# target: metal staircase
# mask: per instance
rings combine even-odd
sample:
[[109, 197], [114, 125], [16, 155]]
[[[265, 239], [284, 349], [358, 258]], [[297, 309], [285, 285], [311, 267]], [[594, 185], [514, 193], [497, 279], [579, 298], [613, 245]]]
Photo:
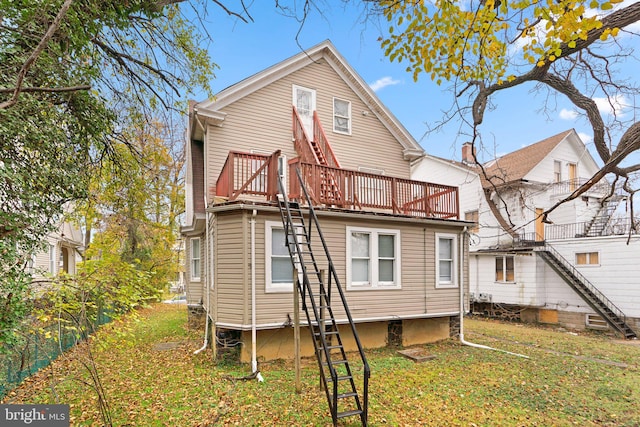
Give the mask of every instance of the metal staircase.
[[[299, 171], [296, 168], [296, 175], [307, 203], [308, 214], [305, 218], [299, 202], [288, 200], [281, 181], [279, 183], [280, 194], [278, 201], [292, 264], [302, 277], [297, 283], [301, 298], [302, 308], [304, 310], [314, 346], [319, 368], [321, 384], [325, 391], [334, 426], [340, 419], [353, 416], [359, 416], [363, 426], [367, 426], [368, 408], [368, 382], [370, 375], [370, 370], [335, 269], [333, 264], [316, 215]], [[351, 332], [357, 347], [363, 370], [363, 387], [359, 395], [351, 366], [348, 360], [333, 310], [332, 289], [337, 289], [337, 303], [345, 312]], [[322, 249], [322, 260], [328, 271], [326, 275], [321, 269], [312, 248], [312, 237], [319, 239]]]
[[547, 244], [534, 249], [541, 258], [560, 275], [567, 284], [594, 310], [616, 331], [622, 334], [625, 339], [632, 339], [637, 338], [637, 334], [633, 330], [627, 323], [625, 314], [617, 307], [576, 269], [572, 264], [561, 255], [550, 245]]
[[617, 194], [614, 194], [601, 205], [597, 213], [587, 225], [585, 229], [585, 236], [600, 236], [605, 235], [605, 232], [613, 215], [621, 201], [625, 199], [625, 197]]

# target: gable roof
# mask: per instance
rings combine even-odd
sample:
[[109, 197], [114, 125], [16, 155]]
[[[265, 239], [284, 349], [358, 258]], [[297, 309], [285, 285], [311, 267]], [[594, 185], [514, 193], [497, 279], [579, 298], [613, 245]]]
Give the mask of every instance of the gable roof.
[[325, 60], [390, 132], [403, 147], [405, 159], [410, 160], [423, 156], [425, 152], [407, 130], [387, 108], [382, 103], [368, 85], [346, 61], [328, 39], [287, 59], [249, 77], [219, 92], [214, 98], [195, 104], [194, 113], [200, 118], [218, 125], [223, 124], [226, 114], [221, 109], [230, 104], [288, 75], [312, 63], [321, 59]]
[[484, 165], [488, 177], [492, 180], [495, 185], [521, 180], [561, 142], [576, 130], [570, 129], [535, 143], [491, 161]]

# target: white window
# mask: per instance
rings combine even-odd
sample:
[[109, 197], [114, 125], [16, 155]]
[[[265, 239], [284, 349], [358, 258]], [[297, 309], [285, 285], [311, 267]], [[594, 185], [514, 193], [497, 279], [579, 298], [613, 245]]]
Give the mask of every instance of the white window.
[[583, 252], [575, 254], [576, 258], [576, 265], [585, 266], [599, 266], [599, 252]]
[[269, 293], [282, 292], [293, 292], [293, 268], [288, 248], [286, 245], [286, 235], [281, 222], [265, 221], [265, 272], [266, 276], [265, 281], [265, 292]]
[[49, 248], [49, 272], [52, 274], [56, 274], [56, 263], [57, 259], [56, 254], [56, 246], [50, 243]]
[[554, 162], [554, 182], [556, 183], [560, 183], [562, 180], [561, 166], [561, 162], [556, 160]]
[[36, 270], [36, 263], [37, 259], [35, 254], [32, 254], [29, 259], [27, 263], [27, 272], [30, 274], [34, 274]]
[[346, 243], [347, 263], [347, 290], [360, 289], [383, 288], [399, 289], [401, 285], [400, 276], [400, 232], [396, 230], [376, 229], [347, 227]]
[[436, 287], [458, 287], [457, 280], [457, 235], [453, 234], [442, 234], [436, 233], [436, 253], [437, 257], [436, 262]]
[[191, 259], [191, 281], [199, 281], [201, 276], [201, 241], [199, 237], [197, 238], [191, 238], [191, 249], [190, 253]]
[[335, 98], [333, 100], [334, 107], [333, 116], [334, 117], [333, 124], [333, 128], [334, 132], [342, 133], [347, 134], [351, 134], [351, 102]]
[[515, 256], [497, 256], [495, 260], [495, 281], [505, 283], [511, 283], [515, 282]]

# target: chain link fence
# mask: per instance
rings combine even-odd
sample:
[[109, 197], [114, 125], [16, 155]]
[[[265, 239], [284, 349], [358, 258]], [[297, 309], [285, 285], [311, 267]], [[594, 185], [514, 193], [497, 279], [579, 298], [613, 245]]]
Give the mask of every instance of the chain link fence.
[[[25, 327], [16, 343], [8, 345], [0, 351], [0, 400], [25, 379], [39, 370], [46, 367], [54, 360], [64, 352], [75, 345], [88, 334], [93, 333], [99, 326], [111, 321], [110, 313], [101, 309], [93, 321], [75, 328], [67, 328], [56, 322], [43, 327], [35, 328]], [[78, 331], [87, 332], [83, 334]]]

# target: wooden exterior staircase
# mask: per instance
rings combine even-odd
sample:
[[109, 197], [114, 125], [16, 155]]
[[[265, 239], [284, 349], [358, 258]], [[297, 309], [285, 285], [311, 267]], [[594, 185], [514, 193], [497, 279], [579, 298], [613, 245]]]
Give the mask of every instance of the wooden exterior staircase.
[[637, 334], [627, 323], [625, 314], [587, 279], [567, 260], [552, 247], [548, 243], [534, 248], [537, 253], [550, 267], [554, 269], [571, 288], [616, 331], [623, 335], [625, 339], [633, 339], [637, 338]]
[[[293, 106], [293, 131], [294, 145], [297, 152], [303, 162], [325, 166], [329, 168], [341, 169], [340, 163], [336, 157], [321, 124], [316, 111], [313, 112], [313, 133], [312, 138], [309, 137], [295, 106]], [[344, 198], [341, 192], [336, 176], [331, 171], [331, 169], [324, 169], [321, 176], [321, 184], [319, 190], [321, 193], [317, 196], [322, 199], [334, 201], [333, 205], [341, 205]]]
[[[298, 201], [289, 201], [281, 181], [279, 183], [280, 192], [278, 201], [286, 237], [287, 244], [293, 268], [298, 270], [302, 277], [296, 284], [300, 293], [302, 308], [305, 313], [314, 346], [320, 373], [320, 381], [326, 395], [334, 426], [343, 418], [358, 416], [363, 426], [367, 426], [368, 410], [368, 385], [370, 370], [342, 289], [318, 220], [298, 169], [296, 167], [296, 175], [307, 203], [308, 212], [306, 218]], [[353, 370], [348, 360], [333, 309], [334, 302], [338, 304], [345, 312], [351, 334], [356, 344], [362, 368], [363, 384], [360, 393], [357, 388]], [[319, 240], [322, 248], [322, 264], [327, 266], [327, 274], [322, 270], [312, 248], [312, 237]]]

